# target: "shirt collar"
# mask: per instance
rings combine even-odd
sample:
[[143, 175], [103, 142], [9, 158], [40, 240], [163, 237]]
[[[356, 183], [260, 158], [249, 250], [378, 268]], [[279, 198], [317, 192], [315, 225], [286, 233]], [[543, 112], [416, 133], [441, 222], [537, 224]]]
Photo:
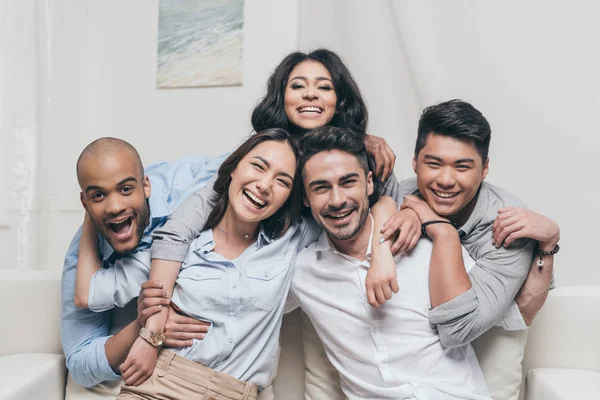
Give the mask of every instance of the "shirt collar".
[[[194, 242], [195, 244], [194, 249], [202, 254], [206, 254], [214, 250], [215, 244], [212, 229], [206, 229], [202, 232], [201, 232]], [[259, 227], [259, 232], [257, 236], [257, 242], [258, 248], [262, 248], [262, 247], [271, 243], [271, 240], [265, 232], [262, 223]]]
[[[316, 252], [322, 252], [327, 250], [331, 250], [337, 254], [347, 257], [349, 256], [337, 250], [333, 245], [330, 240], [325, 229], [323, 229], [317, 241], [315, 248]], [[371, 259], [372, 247], [372, 241], [374, 224], [374, 220], [371, 214], [369, 212], [369, 218], [371, 222], [371, 230], [368, 243], [367, 251], [366, 255], [367, 259]]]

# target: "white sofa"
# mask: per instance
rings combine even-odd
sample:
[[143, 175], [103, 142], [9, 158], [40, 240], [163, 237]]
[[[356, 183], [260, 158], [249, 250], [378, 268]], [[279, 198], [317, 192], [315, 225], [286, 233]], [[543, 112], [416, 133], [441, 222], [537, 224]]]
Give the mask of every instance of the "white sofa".
[[[600, 399], [600, 286], [578, 286], [554, 289], [530, 330], [524, 360], [525, 390], [521, 390], [521, 397], [530, 400]], [[0, 310], [3, 338], [0, 342], [0, 400], [46, 400], [63, 399], [66, 375], [60, 342], [60, 282], [56, 280], [1, 280], [0, 285]], [[282, 351], [278, 375], [274, 385], [276, 398], [288, 400], [304, 399], [304, 378], [303, 355], [300, 334], [301, 321], [297, 312], [285, 317], [282, 338]], [[487, 371], [490, 377], [496, 376], [496, 371]]]

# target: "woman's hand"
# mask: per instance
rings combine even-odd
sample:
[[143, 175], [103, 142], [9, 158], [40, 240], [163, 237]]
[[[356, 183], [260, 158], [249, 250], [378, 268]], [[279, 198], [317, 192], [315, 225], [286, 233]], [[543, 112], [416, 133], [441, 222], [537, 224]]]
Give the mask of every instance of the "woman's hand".
[[147, 380], [152, 374], [155, 367], [158, 354], [158, 347], [153, 346], [141, 337], [138, 337], [132, 346], [125, 361], [120, 367], [122, 377], [127, 385], [134, 386], [138, 386]]
[[553, 250], [560, 238], [560, 230], [558, 224], [547, 217], [524, 208], [507, 207], [498, 210], [498, 215], [492, 227], [494, 244], [498, 247], [502, 246], [507, 247], [511, 245], [515, 240], [522, 238], [528, 238], [536, 240], [540, 242], [540, 250], [549, 251]]
[[393, 171], [396, 158], [395, 154], [387, 143], [383, 138], [372, 135], [366, 135], [365, 144], [368, 152], [374, 156], [376, 165], [375, 174], [382, 182], [386, 182]]
[[416, 213], [411, 209], [407, 208], [399, 211], [388, 220], [382, 227], [380, 231], [382, 239], [386, 241], [392, 238], [396, 237], [391, 247], [391, 252], [395, 255], [400, 252], [407, 251], [413, 249], [416, 245], [421, 236], [421, 222]]

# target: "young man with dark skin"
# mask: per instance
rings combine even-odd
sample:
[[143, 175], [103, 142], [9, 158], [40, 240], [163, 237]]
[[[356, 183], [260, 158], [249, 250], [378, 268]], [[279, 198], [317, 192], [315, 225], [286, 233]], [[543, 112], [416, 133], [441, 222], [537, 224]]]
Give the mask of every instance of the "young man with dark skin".
[[[127, 142], [114, 138], [101, 138], [88, 145], [81, 154], [77, 163], [77, 175], [81, 190], [81, 201], [86, 212], [83, 226], [73, 240], [66, 255], [62, 279], [62, 342], [70, 377], [67, 389], [67, 397], [82, 398], [99, 394], [116, 396], [120, 382], [119, 368], [149, 315], [170, 302], [160, 283], [146, 282], [143, 287], [154, 297], [146, 299], [142, 296], [137, 302], [139, 312], [137, 318], [132, 308], [99, 312], [93, 312], [87, 308], [88, 297], [75, 293], [75, 279], [86, 281], [93, 273], [113, 273], [115, 264], [129, 262], [142, 263], [150, 261], [149, 250], [152, 230], [162, 225], [171, 212], [195, 191], [206, 185], [222, 161], [218, 158], [188, 157], [173, 163], [155, 164], [144, 171], [138, 152]], [[171, 312], [165, 330], [165, 343], [175, 347], [189, 346], [193, 338], [202, 339], [207, 330], [205, 323]], [[96, 270], [77, 268], [78, 259], [101, 259]], [[79, 385], [88, 388], [103, 384], [86, 393]], [[92, 246], [83, 246], [79, 253], [79, 245], [87, 242]], [[102, 288], [92, 288], [91, 293], [102, 290]], [[89, 247], [94, 251], [82, 250]]]
[[[420, 119], [413, 166], [417, 177], [394, 184], [387, 192], [405, 209], [414, 210], [424, 226], [424, 233], [436, 244], [429, 270], [429, 285], [432, 309], [430, 313], [431, 322], [436, 324], [443, 342], [450, 346], [468, 343], [492, 327], [505, 312], [513, 299], [517, 301], [524, 323], [528, 326], [545, 301], [552, 279], [553, 257], [560, 235], [557, 224], [545, 217], [527, 210], [520, 200], [506, 191], [484, 182], [489, 169], [488, 151], [491, 133], [488, 121], [470, 104], [457, 100], [452, 100], [425, 109]], [[372, 304], [379, 305], [391, 297], [391, 289], [387, 283], [396, 279], [395, 270], [369, 269], [367, 285], [383, 285], [382, 295], [370, 299]], [[381, 229], [384, 240], [390, 238], [397, 230], [398, 218], [393, 217]], [[465, 270], [461, 250], [461, 243], [477, 263], [469, 273]]]

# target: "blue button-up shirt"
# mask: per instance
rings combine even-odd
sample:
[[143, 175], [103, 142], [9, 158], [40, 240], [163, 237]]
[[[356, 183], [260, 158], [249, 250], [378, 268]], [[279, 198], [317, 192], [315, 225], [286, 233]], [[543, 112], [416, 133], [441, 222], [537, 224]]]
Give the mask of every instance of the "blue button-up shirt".
[[278, 342], [283, 313], [294, 270], [293, 265], [302, 239], [306, 234], [308, 225], [293, 225], [282, 237], [270, 241], [261, 230], [256, 241], [234, 260], [229, 260], [214, 251], [215, 246], [211, 229], [205, 230], [193, 241], [178, 277], [172, 300], [183, 312], [197, 319], [208, 321], [212, 325], [203, 341], [194, 339], [191, 347], [175, 350], [179, 355], [241, 380], [250, 382], [264, 388], [272, 381], [277, 365]]
[[[115, 374], [108, 363], [104, 348], [111, 326], [111, 312], [93, 312], [88, 309], [77, 308], [74, 303], [76, 269], [81, 231], [81, 227], [71, 242], [65, 258], [62, 277], [62, 311], [61, 334], [63, 349], [65, 353], [67, 368], [75, 381], [85, 387], [90, 387], [105, 381], [120, 379], [119, 375]], [[149, 201], [150, 209], [150, 221], [145, 230], [140, 244], [131, 257], [111, 258], [114, 250], [100, 237], [100, 247], [103, 264], [103, 273], [117, 263], [121, 263], [130, 258], [135, 262], [149, 262], [150, 258], [143, 255], [148, 252], [151, 244], [151, 234], [155, 228], [163, 225], [169, 215], [195, 191], [205, 186], [215, 174], [226, 155], [218, 157], [189, 156], [172, 163], [160, 163], [152, 165], [145, 170], [151, 182], [152, 190]], [[139, 293], [139, 284], [136, 289]]]

